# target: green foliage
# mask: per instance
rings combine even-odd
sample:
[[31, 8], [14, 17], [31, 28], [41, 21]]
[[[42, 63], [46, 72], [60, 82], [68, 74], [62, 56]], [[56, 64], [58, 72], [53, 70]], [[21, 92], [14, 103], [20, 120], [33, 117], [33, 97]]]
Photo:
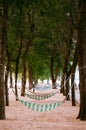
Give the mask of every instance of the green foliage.
[[[30, 65], [31, 71], [31, 72], [35, 78], [41, 78], [50, 77], [50, 61], [52, 54], [54, 57], [54, 70], [55, 72], [57, 67], [58, 68], [61, 70], [62, 70], [63, 61], [64, 59], [65, 53], [68, 48], [69, 47], [67, 43], [68, 43], [69, 23], [69, 19], [68, 15], [70, 11], [70, 1], [68, 0], [22, 0], [18, 0], [12, 1], [14, 0], [8, 0], [8, 49], [12, 59], [16, 60], [16, 56], [17, 57], [20, 44], [22, 38], [23, 45], [22, 46], [22, 52], [20, 62], [20, 70], [21, 72], [22, 57], [26, 44], [29, 40], [29, 49], [28, 53], [26, 57], [27, 61], [27, 66]], [[75, 13], [77, 9], [77, 6], [74, 5], [74, 19], [76, 15]], [[71, 52], [71, 57], [74, 49], [72, 44], [70, 47], [72, 54]], [[71, 61], [72, 58], [70, 58]]]

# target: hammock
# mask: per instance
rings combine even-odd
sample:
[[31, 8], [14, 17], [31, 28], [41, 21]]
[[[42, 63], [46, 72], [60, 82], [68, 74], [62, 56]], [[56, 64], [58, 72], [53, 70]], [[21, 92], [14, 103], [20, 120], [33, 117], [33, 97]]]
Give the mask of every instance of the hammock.
[[51, 94], [39, 95], [26, 94], [25, 95], [30, 98], [33, 99], [38, 100], [42, 100], [46, 99], [55, 95], [56, 94], [51, 93]]
[[19, 99], [18, 98], [19, 103], [20, 101], [21, 103], [29, 108], [31, 108], [33, 110], [40, 112], [44, 112], [55, 109], [55, 108], [60, 106], [65, 100], [56, 102], [51, 104], [52, 103], [48, 104], [41, 104], [33, 103]]
[[[62, 104], [63, 104], [66, 99], [65, 99], [62, 101], [60, 101], [52, 103], [48, 104], [50, 103], [46, 104], [41, 104], [29, 102], [21, 99], [17, 98], [17, 102], [18, 101], [27, 107], [38, 112], [44, 112], [52, 110], [58, 107]], [[14, 94], [14, 90], [12, 88], [12, 90]], [[56, 92], [52, 93], [54, 94], [58, 93]], [[35, 96], [36, 96], [36, 95], [35, 94]], [[42, 95], [41, 94], [41, 96], [42, 96]], [[50, 95], [49, 94], [49, 96], [50, 96]]]
[[42, 95], [36, 94], [29, 94], [25, 93], [26, 96], [32, 99], [39, 100], [43, 100], [53, 96], [58, 93], [58, 91], [54, 91], [56, 92], [53, 92], [45, 94], [40, 94]]

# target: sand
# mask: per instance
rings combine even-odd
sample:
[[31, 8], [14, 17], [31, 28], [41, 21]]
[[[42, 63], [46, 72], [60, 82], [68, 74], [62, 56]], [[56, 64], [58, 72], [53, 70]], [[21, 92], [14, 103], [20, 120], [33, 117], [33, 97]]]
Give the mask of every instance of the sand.
[[[6, 119], [4, 120], [0, 120], [0, 130], [86, 130], [86, 121], [81, 121], [78, 119], [75, 118], [78, 116], [79, 110], [79, 106], [78, 104], [72, 108], [71, 101], [66, 101], [63, 103], [58, 107], [53, 110], [45, 112], [38, 112], [29, 108], [28, 108], [18, 101], [15, 100], [15, 96], [10, 88], [9, 95], [9, 103], [10, 103], [9, 107], [6, 107]], [[30, 99], [27, 97], [23, 97], [19, 96], [20, 99], [23, 99], [31, 102], [48, 103], [52, 103], [58, 101], [63, 101], [65, 97], [61, 94], [57, 93], [56, 95], [47, 99], [43, 101], [38, 101], [31, 99]]]

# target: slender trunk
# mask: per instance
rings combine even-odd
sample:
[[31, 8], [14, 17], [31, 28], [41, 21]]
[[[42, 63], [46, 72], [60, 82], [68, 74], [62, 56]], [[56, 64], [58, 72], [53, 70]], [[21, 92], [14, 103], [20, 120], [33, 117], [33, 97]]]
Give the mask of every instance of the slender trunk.
[[21, 92], [21, 96], [24, 96], [25, 95], [25, 91], [26, 81], [26, 68], [25, 59], [23, 59], [22, 72], [22, 87]]
[[30, 65], [28, 65], [28, 72], [29, 78], [28, 76], [29, 82], [29, 91], [30, 89], [31, 91], [32, 87], [34, 92], [34, 87], [35, 87], [33, 83], [33, 79], [31, 75], [30, 69]]
[[65, 88], [66, 86], [65, 87], [66, 83], [65, 84], [66, 80], [65, 82], [67, 72], [68, 70], [68, 62], [70, 55], [70, 49], [71, 43], [72, 39], [71, 41], [72, 37], [71, 24], [70, 25], [70, 30], [68, 39], [67, 48], [65, 51], [66, 51], [65, 54], [63, 68], [62, 77], [61, 84], [61, 88], [60, 92], [63, 93], [64, 96], [66, 94], [65, 90], [67, 89]]
[[22, 5], [20, 9], [19, 21], [17, 25], [16, 31], [15, 42], [16, 43], [17, 42], [18, 34], [20, 35], [20, 44], [17, 58], [16, 59], [16, 63], [15, 76], [15, 92], [16, 102], [18, 99], [18, 94], [17, 89], [17, 85], [18, 71], [19, 61], [20, 59], [22, 46], [22, 32], [20, 30], [21, 20], [22, 16], [21, 18], [22, 14], [22, 11], [23, 7]]
[[20, 40], [20, 45], [17, 58], [16, 60], [16, 64], [15, 75], [15, 95], [17, 101], [18, 98], [17, 85], [18, 74], [18, 70], [19, 62], [21, 54], [22, 44], [22, 36], [20, 32], [20, 37], [21, 35]]
[[65, 78], [65, 74], [63, 72], [61, 80], [61, 86], [60, 84], [61, 87], [60, 92], [64, 94], [62, 95], [65, 95], [65, 88], [64, 84]]
[[74, 73], [71, 77], [71, 90], [72, 102], [72, 106], [76, 106], [76, 103], [75, 100], [76, 102], [75, 97], [75, 88], [74, 83], [75, 75]]
[[30, 44], [30, 39], [28, 37], [25, 47], [22, 58], [22, 83], [21, 96], [24, 96], [25, 94], [26, 80], [26, 60], [27, 54]]
[[67, 68], [68, 58], [66, 57], [64, 62], [63, 71], [61, 83], [61, 91], [59, 92], [63, 93], [64, 96], [65, 94], [65, 81], [66, 83], [65, 79], [67, 71]]
[[10, 88], [13, 88], [13, 82], [12, 75], [12, 71], [10, 69]]
[[2, 42], [0, 53], [0, 120], [5, 119], [5, 100], [4, 95], [5, 97], [4, 93], [5, 94], [4, 79], [4, 46]]
[[53, 89], [56, 89], [56, 79], [54, 75], [54, 69], [53, 71], [54, 65], [54, 58], [55, 57], [51, 56], [51, 60], [50, 69], [51, 74], [52, 86]]
[[[69, 29], [68, 35], [67, 48], [65, 54], [64, 62], [63, 69], [62, 79], [61, 84], [61, 94], [62, 92], [64, 96], [65, 94], [66, 93], [66, 95], [66, 97], [68, 92], [69, 94], [69, 86], [68, 88], [69, 80], [67, 78], [70, 78], [68, 77], [68, 71], [67, 73], [68, 69], [67, 65], [68, 67], [68, 62], [70, 55], [70, 50], [72, 42], [73, 30], [73, 19], [71, 7], [70, 9], [69, 18], [68, 22], [69, 22], [68, 26], [69, 24], [69, 28], [68, 31]], [[64, 84], [65, 76], [67, 76], [66, 78], [67, 83], [66, 84], [66, 88], [65, 87]], [[70, 1], [70, 7], [72, 6], [72, 1]], [[67, 91], [65, 92], [65, 88], [66, 90]], [[67, 80], [68, 80], [68, 81], [67, 82]], [[69, 97], [68, 96], [68, 98], [69, 98]]]
[[67, 72], [66, 77], [66, 100], [70, 100], [69, 92], [70, 88], [69, 82], [70, 78], [70, 73]]
[[76, 105], [75, 101], [76, 103], [75, 94], [75, 89], [74, 85], [75, 79], [75, 73], [76, 67], [78, 60], [78, 43], [76, 43], [76, 46], [73, 58], [73, 63], [71, 67], [71, 88], [72, 102], [72, 106], [75, 106]]
[[8, 87], [8, 79], [10, 66], [10, 61], [8, 57], [8, 59], [6, 68], [5, 77], [5, 94], [6, 102], [6, 106], [9, 106], [9, 100]]
[[18, 65], [16, 63], [16, 67], [15, 76], [15, 95], [16, 101], [18, 99], [18, 95], [17, 88], [17, 83], [18, 71]]

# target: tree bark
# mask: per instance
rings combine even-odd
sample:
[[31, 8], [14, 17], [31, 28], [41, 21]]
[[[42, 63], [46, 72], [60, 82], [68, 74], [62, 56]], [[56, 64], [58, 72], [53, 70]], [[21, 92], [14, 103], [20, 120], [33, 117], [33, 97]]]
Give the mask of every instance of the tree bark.
[[4, 49], [3, 42], [1, 46], [0, 44], [1, 48], [0, 53], [0, 120], [5, 119], [5, 100], [4, 98], [5, 94], [4, 96], [5, 92], [4, 81]]
[[80, 108], [78, 118], [80, 118], [82, 120], [86, 120], [86, 1], [84, 0], [79, 0], [79, 16], [78, 23], [79, 21], [78, 26], [78, 38], [79, 50], [79, 54], [78, 61], [79, 67], [80, 83]]
[[12, 73], [11, 68], [10, 70], [10, 88], [13, 88], [13, 84]]
[[71, 77], [71, 90], [72, 102], [72, 106], [76, 106], [75, 93], [75, 88], [74, 83], [75, 75], [74, 73]]
[[16, 102], [18, 99], [18, 95], [17, 88], [17, 84], [18, 74], [18, 70], [19, 62], [21, 54], [22, 44], [22, 37], [21, 35], [20, 44], [18, 55], [16, 60], [16, 64], [15, 75], [15, 92]]
[[0, 47], [1, 51], [0, 49], [0, 119], [5, 119], [6, 118], [5, 115], [5, 102], [4, 95], [5, 91], [4, 82], [4, 74], [5, 68], [4, 70], [5, 62], [6, 51], [7, 37], [7, 13], [8, 15], [7, 8], [7, 0], [3, 0], [2, 3], [2, 34], [1, 39], [2, 37], [2, 42], [0, 44], [1, 49]]
[[69, 93], [70, 87], [69, 83], [70, 77], [70, 72], [67, 72], [66, 77], [66, 100], [69, 101], [70, 99]]
[[25, 62], [27, 62], [25, 60], [26, 58], [23, 59], [22, 70], [22, 83], [21, 96], [24, 96], [25, 95], [25, 91], [26, 81], [26, 66]]
[[30, 69], [30, 65], [28, 65], [28, 74], [29, 86], [29, 91], [30, 89], [31, 91], [32, 87], [34, 92], [34, 87], [35, 87], [33, 83], [33, 80]]
[[22, 58], [22, 83], [21, 96], [24, 96], [25, 94], [26, 80], [26, 59], [28, 51], [30, 45], [30, 41], [28, 37], [26, 44], [25, 45], [25, 46]]
[[9, 106], [9, 100], [8, 87], [8, 79], [10, 67], [10, 61], [8, 57], [7, 65], [6, 65], [5, 78], [5, 94], [6, 102], [6, 106]]
[[75, 88], [74, 84], [75, 80], [75, 74], [76, 66], [78, 62], [78, 43], [76, 43], [75, 51], [74, 54], [73, 59], [73, 63], [71, 67], [71, 88], [72, 102], [72, 106], [75, 106], [76, 105], [75, 92]]
[[65, 57], [63, 69], [62, 76], [61, 84], [61, 88], [60, 92], [64, 94], [62, 95], [65, 95], [65, 86], [64, 85], [66, 84], [64, 84], [67, 71], [67, 67], [68, 59], [69, 58]]
[[55, 73], [54, 70], [54, 56], [52, 54], [51, 58], [50, 69], [51, 74], [52, 86], [53, 89], [56, 89], [56, 82], [58, 71], [57, 69]]

